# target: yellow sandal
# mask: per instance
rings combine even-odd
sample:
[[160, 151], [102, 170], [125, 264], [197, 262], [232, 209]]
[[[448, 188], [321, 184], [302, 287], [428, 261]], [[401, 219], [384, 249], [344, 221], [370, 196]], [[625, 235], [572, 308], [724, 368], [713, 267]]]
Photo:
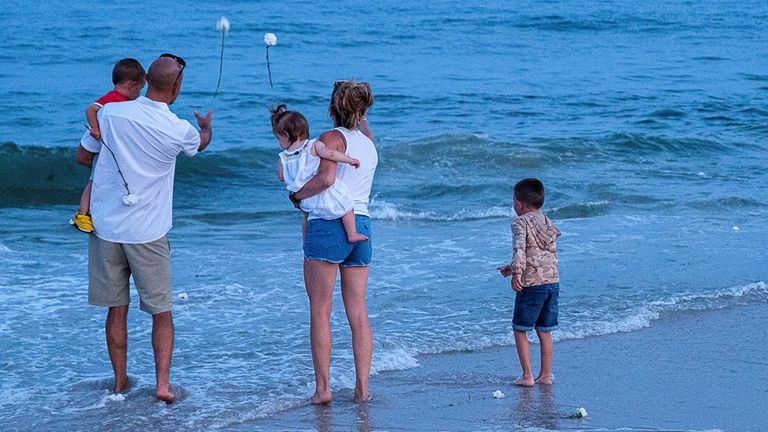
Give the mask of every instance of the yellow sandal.
[[91, 217], [87, 214], [77, 214], [70, 220], [70, 224], [80, 231], [86, 233], [92, 233], [94, 230]]

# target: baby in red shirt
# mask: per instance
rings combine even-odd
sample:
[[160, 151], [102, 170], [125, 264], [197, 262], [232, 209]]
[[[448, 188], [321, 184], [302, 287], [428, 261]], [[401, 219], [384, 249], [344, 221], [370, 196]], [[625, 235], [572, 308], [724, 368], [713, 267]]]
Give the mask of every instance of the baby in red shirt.
[[[114, 88], [88, 107], [86, 111], [86, 117], [91, 136], [97, 140], [101, 140], [101, 134], [97, 114], [100, 109], [108, 103], [129, 101], [138, 98], [141, 90], [146, 83], [146, 73], [140, 62], [132, 58], [125, 58], [118, 61], [113, 68], [112, 77]], [[81, 231], [88, 233], [93, 232], [93, 227], [90, 215], [90, 201], [93, 173], [96, 162], [95, 156], [92, 163], [92, 169], [89, 181], [83, 191], [81, 197], [79, 209], [69, 223]]]

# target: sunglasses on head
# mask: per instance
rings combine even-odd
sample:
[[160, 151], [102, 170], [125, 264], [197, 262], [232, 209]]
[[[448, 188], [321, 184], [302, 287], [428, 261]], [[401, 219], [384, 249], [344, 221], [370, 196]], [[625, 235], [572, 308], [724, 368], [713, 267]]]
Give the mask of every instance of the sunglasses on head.
[[180, 68], [180, 69], [175, 81], [177, 83], [180, 78], [182, 73], [186, 66], [186, 62], [182, 57], [172, 54], [168, 53], [164, 53], [159, 56], [161, 58], [170, 58], [174, 60], [179, 64]]
[[186, 62], [182, 57], [172, 54], [168, 53], [164, 53], [159, 56], [161, 58], [169, 58], [173, 59], [180, 65], [182, 69], [186, 67]]

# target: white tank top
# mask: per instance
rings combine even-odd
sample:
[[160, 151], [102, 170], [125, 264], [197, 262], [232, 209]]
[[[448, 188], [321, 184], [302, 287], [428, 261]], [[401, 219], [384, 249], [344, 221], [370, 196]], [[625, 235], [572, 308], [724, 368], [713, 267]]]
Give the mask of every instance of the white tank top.
[[342, 127], [334, 128], [342, 134], [346, 143], [346, 154], [360, 161], [360, 167], [356, 169], [348, 164], [337, 164], [337, 176], [347, 187], [353, 200], [354, 213], [358, 215], [370, 216], [368, 208], [373, 179], [378, 162], [378, 156], [376, 148], [371, 140], [364, 134], [358, 130], [352, 130]]

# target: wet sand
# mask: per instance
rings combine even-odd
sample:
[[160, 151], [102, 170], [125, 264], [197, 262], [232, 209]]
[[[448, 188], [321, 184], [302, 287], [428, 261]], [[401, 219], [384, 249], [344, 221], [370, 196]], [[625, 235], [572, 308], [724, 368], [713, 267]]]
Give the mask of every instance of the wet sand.
[[[394, 431], [609, 430], [686, 430], [759, 431], [768, 430], [768, 332], [768, 303], [754, 303], [720, 310], [664, 314], [648, 328], [639, 331], [560, 342], [555, 345], [555, 385], [521, 388], [510, 385], [520, 372], [514, 347], [423, 356], [419, 358], [421, 366], [411, 370], [382, 373], [371, 378], [372, 403], [358, 405], [351, 403], [351, 389], [337, 390], [333, 404], [324, 407], [304, 406], [243, 426], [241, 430]], [[579, 407], [584, 407], [590, 415], [584, 419], [566, 418]], [[506, 396], [500, 400], [492, 397], [495, 390], [501, 390]], [[533, 344], [534, 366], [538, 363], [538, 346]]]

